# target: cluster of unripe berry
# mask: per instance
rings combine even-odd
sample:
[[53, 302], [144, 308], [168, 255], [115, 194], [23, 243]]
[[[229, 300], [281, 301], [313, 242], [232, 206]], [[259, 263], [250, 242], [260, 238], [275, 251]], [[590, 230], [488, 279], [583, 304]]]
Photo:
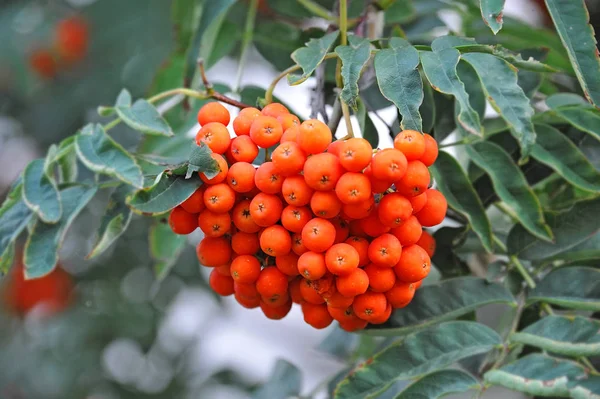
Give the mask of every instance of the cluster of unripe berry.
[[[200, 173], [204, 184], [187, 200], [171, 212], [169, 221], [174, 233], [189, 234], [199, 226], [205, 236], [196, 249], [201, 265], [214, 268], [210, 275], [210, 286], [221, 295], [232, 295], [244, 307], [261, 309], [270, 319], [281, 319], [289, 312], [293, 303], [300, 303], [306, 323], [316, 328], [326, 328], [335, 318], [343, 329], [352, 331], [387, 321], [394, 309], [406, 306], [430, 270], [435, 241], [421, 226], [435, 226], [444, 219], [447, 207], [446, 198], [438, 191], [431, 188], [428, 167], [437, 159], [438, 146], [431, 136], [410, 130], [401, 131], [395, 138], [394, 148], [376, 150], [363, 138], [332, 141], [332, 133], [326, 124], [314, 119], [301, 122], [281, 104], [274, 103], [260, 109], [244, 108], [232, 123], [237, 137], [231, 139], [227, 126], [230, 121], [229, 111], [219, 103], [213, 102], [202, 107], [197, 115], [201, 127], [196, 137], [196, 145], [208, 145], [221, 171], [211, 179]], [[274, 148], [271, 159], [257, 167], [252, 165], [260, 149]]]

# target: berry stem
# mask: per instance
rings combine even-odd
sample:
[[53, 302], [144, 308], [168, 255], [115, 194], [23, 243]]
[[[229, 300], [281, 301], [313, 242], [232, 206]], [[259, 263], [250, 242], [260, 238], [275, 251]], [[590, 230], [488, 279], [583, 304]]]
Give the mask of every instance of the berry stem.
[[302, 6], [313, 14], [329, 21], [334, 21], [337, 19], [332, 15], [331, 15], [327, 9], [316, 3], [311, 0], [295, 0]]
[[521, 275], [529, 287], [533, 289], [537, 286], [535, 282], [529, 273], [524, 266], [517, 257], [513, 255], [510, 258], [511, 263], [514, 265]]
[[350, 113], [348, 105], [343, 101], [341, 101], [342, 112], [343, 112], [345, 122], [347, 129], [347, 134], [348, 138], [354, 138], [354, 134], [351, 122]]
[[235, 84], [233, 91], [238, 94], [240, 87], [244, 69], [247, 57], [249, 46], [253, 39], [253, 34], [255, 23], [257, 11], [258, 4], [258, 0], [250, 0], [248, 12], [246, 17], [245, 28], [243, 36], [241, 53], [237, 73]]

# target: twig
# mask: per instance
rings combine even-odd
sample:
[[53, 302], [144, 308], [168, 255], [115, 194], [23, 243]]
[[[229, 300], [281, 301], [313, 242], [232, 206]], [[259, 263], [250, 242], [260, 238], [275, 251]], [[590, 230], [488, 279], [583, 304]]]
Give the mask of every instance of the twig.
[[207, 93], [211, 93], [213, 89], [212, 85], [207, 78], [204, 64], [204, 60], [200, 58], [197, 61], [198, 66], [203, 84], [207, 92]]
[[517, 257], [513, 255], [510, 258], [511, 263], [514, 265], [521, 275], [529, 287], [533, 289], [537, 286], [535, 282], [529, 273], [524, 266]]

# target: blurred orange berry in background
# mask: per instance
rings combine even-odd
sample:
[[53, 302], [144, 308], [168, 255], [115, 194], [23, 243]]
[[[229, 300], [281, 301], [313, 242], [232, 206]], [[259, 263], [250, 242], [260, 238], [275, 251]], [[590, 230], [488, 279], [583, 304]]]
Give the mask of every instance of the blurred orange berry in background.
[[71, 16], [60, 21], [56, 26], [55, 39], [55, 45], [60, 55], [65, 61], [70, 62], [79, 61], [84, 58], [87, 53], [89, 41], [88, 23], [85, 20], [78, 16]]

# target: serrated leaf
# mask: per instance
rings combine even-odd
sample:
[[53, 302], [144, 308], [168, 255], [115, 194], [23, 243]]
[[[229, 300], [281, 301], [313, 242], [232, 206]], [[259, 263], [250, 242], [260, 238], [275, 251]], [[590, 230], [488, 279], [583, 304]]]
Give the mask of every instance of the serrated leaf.
[[6, 253], [19, 235], [31, 221], [34, 214], [26, 205], [22, 199], [22, 184], [19, 184], [11, 190], [0, 208], [0, 256]]
[[215, 177], [220, 171], [218, 164], [211, 156], [212, 152], [208, 146], [204, 145], [200, 146], [193, 146], [189, 157], [189, 161], [185, 178], [188, 179], [192, 176], [194, 172], [202, 173], [209, 179]]
[[470, 225], [481, 241], [487, 252], [492, 252], [493, 248], [492, 228], [482, 203], [465, 172], [455, 158], [441, 150], [434, 165], [430, 169], [437, 184], [437, 188], [443, 193], [451, 207], [463, 215], [468, 219]]
[[62, 211], [61, 198], [55, 183], [46, 173], [45, 168], [45, 159], [36, 159], [28, 164], [23, 173], [23, 199], [26, 205], [43, 221], [47, 223], [56, 223], [61, 219]]
[[485, 92], [492, 106], [511, 127], [511, 132], [518, 141], [522, 152], [522, 159], [527, 157], [536, 138], [535, 133], [531, 119], [534, 113], [529, 100], [518, 83], [517, 73], [509, 63], [493, 55], [480, 53], [470, 53], [461, 55], [463, 59], [473, 66], [479, 77]]
[[273, 368], [271, 374], [266, 383], [253, 392], [251, 397], [254, 399], [275, 398], [287, 398], [299, 395], [302, 383], [302, 375], [300, 370], [292, 364], [282, 359], [278, 359]]
[[511, 334], [510, 339], [511, 342], [524, 344], [539, 348], [549, 352], [575, 357], [600, 355], [600, 322], [580, 316], [569, 317], [550, 315], [543, 318], [519, 332]]
[[373, 148], [377, 148], [379, 143], [379, 134], [363, 102], [360, 98], [357, 103], [358, 105], [356, 116], [358, 120], [361, 131], [362, 137], [370, 143]]
[[455, 48], [448, 48], [437, 51], [436, 40], [433, 43], [433, 52], [421, 52], [421, 59], [423, 68], [428, 80], [435, 90], [445, 94], [451, 94], [456, 98], [460, 110], [457, 120], [466, 131], [479, 136], [483, 136], [483, 131], [478, 113], [471, 107], [468, 94], [463, 83], [458, 76], [456, 69], [460, 59], [460, 54]]
[[585, 375], [585, 369], [581, 366], [574, 362], [554, 358], [540, 354], [531, 354], [520, 359], [501, 368], [488, 371], [484, 376], [485, 382], [490, 384], [503, 386], [509, 389], [537, 396], [560, 396], [564, 397], [569, 395], [569, 382]]
[[358, 82], [362, 72], [370, 58], [370, 52], [371, 46], [369, 40], [353, 35], [348, 36], [349, 45], [336, 47], [335, 51], [338, 55], [342, 63], [341, 73], [344, 85], [340, 95], [341, 99], [353, 109], [357, 109], [357, 100], [359, 92]]
[[[530, 57], [523, 58], [522, 54], [508, 49], [499, 44], [495, 45], [487, 45], [471, 43], [464, 44], [461, 44], [455, 47], [462, 53], [468, 53], [472, 52], [492, 54], [503, 59], [520, 70], [543, 73], [546, 72], [558, 72], [559, 70], [555, 68]], [[522, 50], [525, 52], [528, 50]]]
[[183, 202], [193, 194], [202, 183], [197, 174], [188, 179], [183, 176], [178, 176], [168, 175], [165, 173], [161, 173], [152, 186], [142, 189], [127, 197], [127, 205], [132, 208], [134, 212], [138, 213], [161, 214], [169, 211]]
[[87, 256], [88, 259], [94, 258], [102, 253], [116, 241], [124, 232], [127, 228], [131, 219], [132, 213], [131, 209], [125, 203], [127, 195], [132, 191], [131, 187], [124, 185], [120, 185], [114, 190], [109, 199], [106, 211], [102, 218], [101, 224], [97, 232], [98, 239], [90, 253]]
[[597, 107], [600, 107], [600, 61], [594, 31], [589, 22], [589, 13], [583, 0], [545, 0], [546, 5], [557, 31], [566, 50], [586, 98]]
[[291, 55], [292, 60], [303, 69], [302, 75], [288, 74], [287, 79], [290, 85], [297, 85], [307, 80], [312, 74], [323, 60], [325, 56], [339, 35], [339, 31], [334, 31], [323, 36], [323, 37], [316, 39], [314, 38], [309, 40], [304, 47], [295, 50]]
[[398, 395], [394, 399], [434, 399], [442, 397], [449, 394], [465, 392], [472, 389], [480, 390], [481, 386], [475, 378], [469, 374], [460, 370], [449, 369], [439, 371], [429, 374], [413, 383]]
[[150, 135], [173, 136], [173, 131], [154, 106], [144, 99], [138, 99], [135, 103], [131, 104], [132, 99], [130, 93], [124, 88], [119, 95], [116, 102], [115, 109], [117, 113], [124, 123], [133, 129]]
[[73, 186], [68, 188], [61, 190], [61, 195], [63, 207], [63, 212], [59, 221], [54, 224], [48, 224], [39, 220], [35, 222], [25, 245], [24, 254], [25, 275], [27, 279], [39, 278], [51, 272], [55, 267], [58, 261], [58, 253], [68, 229], [76, 217], [92, 198], [97, 191], [97, 187]]
[[503, 21], [503, 11], [505, 0], [480, 0], [480, 4], [481, 14], [483, 19], [487, 26], [491, 29], [494, 34], [498, 33], [502, 27]]
[[100, 124], [95, 125], [89, 124], [82, 129], [77, 135], [75, 140], [77, 154], [82, 163], [86, 165], [86, 167], [95, 172], [115, 177], [123, 182], [138, 188], [142, 188], [144, 178], [141, 170], [134, 157], [108, 135]]
[[509, 234], [507, 242], [507, 248], [509, 253], [516, 256], [521, 259], [532, 260], [542, 260], [557, 255], [574, 247], [592, 236], [598, 232], [599, 228], [596, 218], [589, 216], [600, 214], [600, 198], [577, 203], [570, 209], [561, 213], [547, 213], [546, 219], [554, 234], [554, 242], [548, 242], [541, 240], [525, 230], [523, 226], [517, 225], [512, 228]]
[[536, 124], [535, 127], [536, 131], [543, 139], [538, 141], [533, 147], [531, 155], [538, 161], [550, 167], [566, 180], [575, 186], [587, 191], [596, 192], [600, 192], [600, 174], [571, 140], [570, 140], [558, 130], [548, 125]]
[[374, 58], [374, 62], [378, 84], [383, 96], [392, 102], [398, 109], [402, 118], [400, 125], [402, 130], [410, 129], [422, 132], [422, 120], [419, 109], [424, 97], [422, 79], [417, 68], [419, 64], [419, 52], [405, 40], [394, 36], [390, 41], [390, 47], [379, 51]]
[[353, 370], [338, 386], [334, 395], [334, 399], [365, 398], [372, 398], [386, 389], [395, 381], [417, 377], [445, 367], [461, 359], [481, 353], [485, 353], [501, 343], [500, 337], [490, 328], [476, 322], [454, 321], [437, 325], [409, 335], [402, 340], [390, 346], [374, 356], [371, 361]]
[[600, 310], [600, 270], [586, 267], [578, 267], [574, 266], [561, 268], [552, 271], [546, 276], [542, 280], [530, 293], [527, 299], [528, 304], [540, 301], [572, 309], [589, 310], [596, 311]]
[[600, 396], [600, 376], [594, 375], [590, 375], [585, 379], [580, 379], [573, 383], [570, 390], [570, 397], [574, 399], [598, 399]]
[[516, 306], [516, 301], [508, 290], [500, 284], [488, 283], [484, 279], [468, 276], [441, 281], [437, 283], [419, 288], [416, 292], [413, 300], [409, 305], [392, 313], [391, 317], [386, 323], [379, 325], [369, 325], [364, 333], [373, 335], [388, 336], [403, 335], [432, 325], [443, 321], [459, 317], [491, 303], [502, 303]]
[[527, 230], [536, 236], [547, 241], [552, 240], [553, 235], [544, 218], [539, 200], [527, 182], [522, 172], [515, 164], [510, 156], [498, 145], [488, 142], [480, 142], [466, 147], [467, 154], [475, 164], [484, 170], [491, 180], [495, 191], [500, 199], [512, 210], [514, 215]]
[[177, 261], [186, 244], [186, 235], [178, 235], [173, 232], [168, 223], [164, 223], [156, 219], [149, 232], [149, 239], [150, 253], [155, 261], [154, 270], [157, 281], [163, 281]]

